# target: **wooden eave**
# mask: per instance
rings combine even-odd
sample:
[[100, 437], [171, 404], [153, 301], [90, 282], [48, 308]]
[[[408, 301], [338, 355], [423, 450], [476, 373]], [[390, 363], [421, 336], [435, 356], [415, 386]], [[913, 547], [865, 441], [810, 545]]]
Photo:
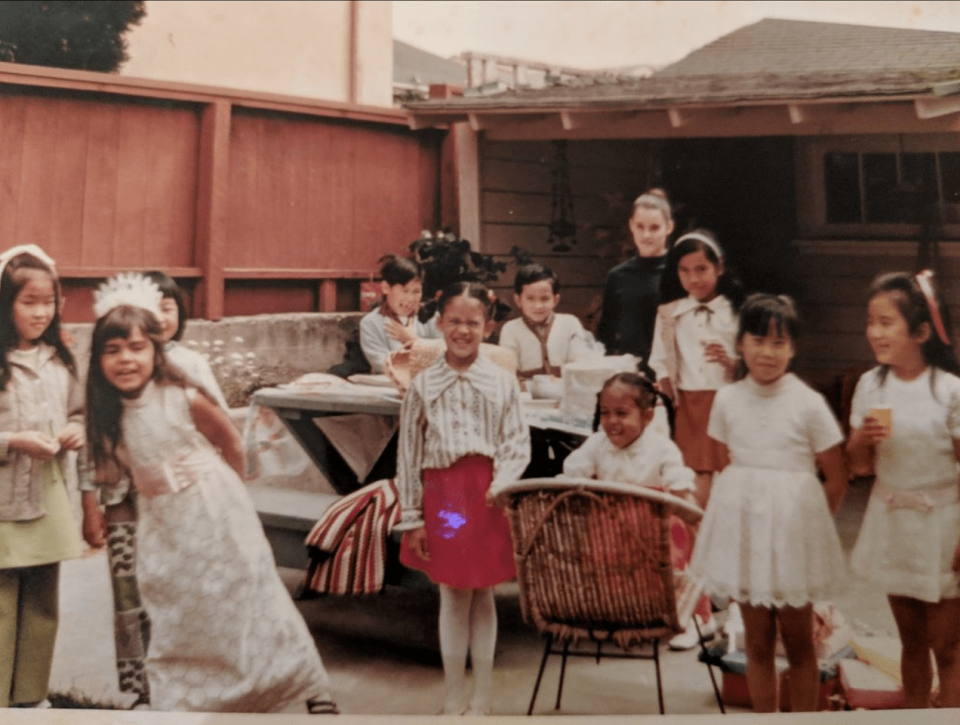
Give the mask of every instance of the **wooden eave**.
[[960, 131], [960, 96], [951, 87], [948, 91], [877, 95], [740, 100], [724, 102], [639, 102], [622, 99], [582, 100], [547, 105], [497, 104], [495, 99], [460, 99], [446, 106], [423, 104], [406, 109], [411, 128], [418, 129], [464, 123], [494, 140], [679, 138], [829, 135], [875, 133], [927, 133]]

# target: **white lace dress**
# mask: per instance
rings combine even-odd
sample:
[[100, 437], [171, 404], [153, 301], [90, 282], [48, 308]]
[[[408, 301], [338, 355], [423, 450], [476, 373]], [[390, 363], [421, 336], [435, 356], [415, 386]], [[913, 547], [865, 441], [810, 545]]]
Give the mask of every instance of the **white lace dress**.
[[822, 486], [816, 474], [815, 455], [843, 442], [842, 433], [824, 399], [790, 372], [771, 385], [760, 386], [749, 377], [719, 390], [712, 409], [708, 434], [728, 447], [732, 461], [713, 482], [710, 499], [696, 542], [689, 570], [709, 594], [761, 606], [798, 606], [830, 597], [845, 577], [844, 555]]
[[877, 476], [851, 559], [853, 572], [870, 580], [888, 594], [903, 595], [930, 602], [960, 596], [960, 576], [950, 567], [960, 536], [960, 477], [952, 440], [960, 437], [960, 379], [942, 371], [936, 372], [931, 388], [931, 370], [910, 381], [899, 380], [891, 371], [881, 385], [878, 368], [863, 375], [857, 385], [851, 409], [851, 426], [860, 428], [869, 408], [888, 407], [892, 409], [892, 435], [877, 445], [875, 467]]
[[153, 626], [145, 664], [153, 709], [167, 711], [278, 712], [298, 701], [327, 693], [329, 682], [309, 630], [280, 579], [260, 522], [241, 480], [193, 424], [189, 406], [196, 389], [150, 383], [137, 400], [124, 400], [121, 456], [131, 467], [138, 491], [139, 532], [136, 560], [141, 596]]

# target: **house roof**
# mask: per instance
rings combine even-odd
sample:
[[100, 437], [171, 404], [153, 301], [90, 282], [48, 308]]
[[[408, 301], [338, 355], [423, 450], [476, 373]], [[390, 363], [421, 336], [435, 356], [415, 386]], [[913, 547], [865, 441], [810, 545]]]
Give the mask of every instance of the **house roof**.
[[[912, 105], [916, 118], [925, 119], [960, 113], [960, 96], [942, 98], [960, 92], [960, 33], [941, 32], [771, 19], [765, 19], [719, 38], [648, 78], [625, 78], [612, 75], [538, 89], [520, 89], [485, 97], [456, 98], [407, 104], [406, 108], [413, 127], [467, 120], [476, 128], [483, 128], [485, 122], [500, 125], [522, 122], [536, 122], [543, 131], [552, 124], [545, 114], [559, 114], [560, 136], [576, 136], [575, 127], [599, 120], [598, 114], [668, 110], [671, 129], [688, 126], [682, 115], [708, 108], [747, 109], [774, 105], [789, 106], [784, 133], [804, 132], [797, 126], [816, 117], [821, 120], [829, 102], [846, 104], [905, 102]], [[959, 124], [945, 130], [960, 130]], [[735, 122], [730, 134], [737, 135]]]
[[467, 84], [467, 68], [462, 64], [433, 54], [401, 41], [393, 39], [393, 83], [414, 86], [436, 84], [444, 84], [464, 88]]

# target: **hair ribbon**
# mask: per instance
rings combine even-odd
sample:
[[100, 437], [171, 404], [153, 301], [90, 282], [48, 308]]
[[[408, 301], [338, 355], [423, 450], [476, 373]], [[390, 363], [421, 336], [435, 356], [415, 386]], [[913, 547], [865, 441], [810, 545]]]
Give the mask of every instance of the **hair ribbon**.
[[723, 253], [718, 244], [707, 236], [696, 232], [691, 232], [680, 237], [674, 244], [675, 247], [682, 242], [689, 239], [700, 241], [711, 249], [715, 254], [718, 260], [722, 261], [724, 257]]
[[36, 258], [49, 267], [52, 273], [56, 276], [56, 266], [54, 260], [48, 255], [38, 246], [34, 244], [26, 244], [13, 246], [0, 254], [0, 279], [8, 263], [14, 258], [22, 254], [28, 254]]
[[926, 300], [930, 315], [935, 331], [942, 342], [946, 345], [950, 345], [950, 341], [942, 318], [933, 285], [933, 272], [928, 269], [918, 273], [915, 278]]

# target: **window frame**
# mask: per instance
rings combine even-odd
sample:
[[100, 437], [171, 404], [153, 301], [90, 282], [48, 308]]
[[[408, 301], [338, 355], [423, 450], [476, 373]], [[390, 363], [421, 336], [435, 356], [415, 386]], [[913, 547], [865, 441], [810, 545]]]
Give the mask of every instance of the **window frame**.
[[[921, 224], [860, 222], [852, 223], [831, 223], [827, 221], [827, 203], [825, 183], [825, 156], [831, 153], [884, 154], [960, 152], [960, 134], [938, 133], [934, 134], [890, 134], [802, 137], [796, 140], [796, 176], [798, 233], [802, 239], [868, 239], [872, 240], [895, 239], [917, 240], [922, 234]], [[960, 223], [946, 223], [940, 227], [943, 239], [960, 241]], [[864, 205], [862, 163], [860, 159], [861, 209]], [[958, 219], [960, 217], [960, 203], [954, 203]], [[898, 158], [898, 169], [902, 161]]]

